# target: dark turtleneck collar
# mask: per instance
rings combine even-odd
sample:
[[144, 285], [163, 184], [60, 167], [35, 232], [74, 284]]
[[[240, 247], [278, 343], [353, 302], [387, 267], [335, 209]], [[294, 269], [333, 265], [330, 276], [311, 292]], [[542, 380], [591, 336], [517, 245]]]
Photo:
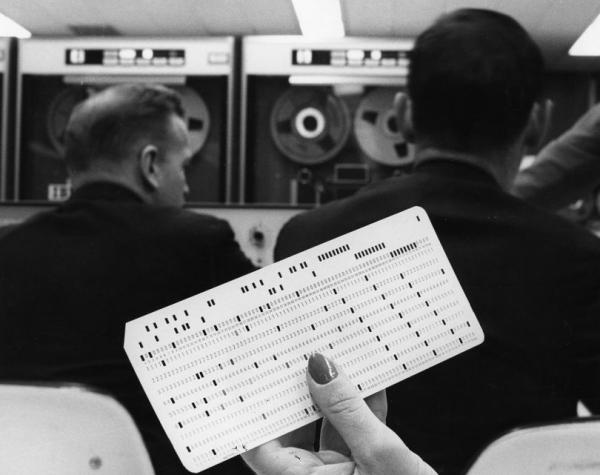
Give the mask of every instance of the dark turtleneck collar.
[[486, 170], [473, 164], [455, 160], [451, 158], [441, 156], [429, 158], [415, 164], [413, 170], [415, 172], [425, 172], [429, 174], [436, 175], [448, 178], [469, 181], [473, 181], [483, 183], [490, 186], [501, 189], [500, 185], [492, 174]]
[[134, 202], [143, 203], [143, 200], [137, 193], [123, 185], [117, 183], [105, 181], [99, 181], [86, 184], [78, 188], [73, 192], [69, 201], [90, 200], [110, 201], [129, 202]]

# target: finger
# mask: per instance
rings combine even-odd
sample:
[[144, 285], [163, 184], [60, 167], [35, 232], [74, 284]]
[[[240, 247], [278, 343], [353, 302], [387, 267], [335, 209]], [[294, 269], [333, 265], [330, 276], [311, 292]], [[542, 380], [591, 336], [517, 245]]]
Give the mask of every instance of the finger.
[[365, 398], [365, 402], [369, 408], [382, 423], [386, 423], [388, 408], [387, 398], [385, 389]]
[[401, 112], [403, 112], [403, 109], [405, 105], [405, 101], [407, 100], [407, 94], [403, 92], [398, 92], [394, 95], [394, 99], [393, 104], [396, 109]]
[[368, 407], [361, 397], [358, 391], [341, 369], [337, 369], [334, 364], [322, 355], [315, 353], [309, 360], [309, 369], [307, 377], [309, 389], [313, 398], [329, 422], [333, 425], [354, 455], [363, 453], [367, 449], [366, 445], [378, 442], [383, 434], [383, 431], [387, 429]]
[[[336, 430], [325, 417], [321, 428], [320, 445], [320, 450], [330, 450], [349, 456], [350, 454], [350, 450], [343, 439]], [[385, 424], [386, 420], [388, 407], [385, 389], [365, 398], [365, 402], [369, 408], [381, 422]]]
[[[408, 474], [431, 475], [435, 474], [432, 468], [406, 446], [399, 437], [377, 418], [362, 399], [358, 391], [341, 369], [336, 368], [333, 362], [318, 353], [311, 355], [309, 361], [307, 379], [310, 392], [321, 411], [336, 429], [351, 451], [352, 457], [356, 464], [358, 473], [379, 474], [404, 473]], [[375, 400], [382, 401], [381, 396], [376, 396]]]
[[335, 451], [327, 450], [321, 450], [316, 454], [323, 463], [328, 464], [338, 464], [348, 462], [353, 462], [350, 458]]
[[306, 472], [302, 474], [298, 473], [293, 475], [354, 475], [358, 473], [356, 470], [356, 464], [353, 462], [345, 462], [343, 463], [328, 464], [320, 467], [311, 472]]
[[241, 454], [241, 456], [248, 466], [256, 473], [262, 475], [269, 475], [279, 473], [284, 469], [287, 463], [286, 458], [282, 456], [282, 446], [279, 440], [273, 440]]
[[541, 130], [539, 136], [538, 142], [536, 150], [544, 143], [545, 143], [548, 137], [553, 118], [554, 102], [550, 99], [546, 99], [543, 104], [540, 115]]
[[315, 472], [315, 470], [323, 466], [321, 459], [313, 452], [294, 447], [283, 447], [278, 439], [261, 445], [243, 454], [241, 456], [254, 472], [260, 475], [280, 475], [284, 473], [287, 475], [307, 475]]
[[278, 439], [284, 447], [297, 447], [309, 450], [314, 450], [315, 438], [317, 431], [316, 423], [310, 423], [283, 436]]
[[399, 92], [395, 94], [393, 106], [394, 108], [396, 121], [398, 129], [408, 142], [414, 142], [414, 131], [412, 117], [412, 111], [410, 105], [410, 100], [407, 94], [402, 92]]
[[352, 453], [346, 443], [332, 424], [324, 417], [321, 428], [320, 443], [320, 451], [334, 451], [349, 457]]

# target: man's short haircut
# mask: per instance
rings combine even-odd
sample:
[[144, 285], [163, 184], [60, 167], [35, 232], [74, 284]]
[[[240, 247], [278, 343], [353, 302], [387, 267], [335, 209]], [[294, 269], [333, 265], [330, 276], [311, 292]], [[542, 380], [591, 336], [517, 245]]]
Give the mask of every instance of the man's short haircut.
[[417, 140], [423, 140], [437, 147], [466, 152], [478, 152], [504, 149], [514, 141], [526, 126], [531, 109], [541, 90], [544, 65], [540, 50], [524, 29], [511, 17], [494, 11], [475, 9], [461, 9], [443, 16], [419, 36], [410, 55], [410, 67], [408, 90], [413, 106], [413, 123]]
[[184, 112], [180, 96], [174, 91], [161, 85], [141, 84], [136, 83], [113, 86], [99, 92], [76, 106], [71, 115], [65, 133], [65, 159], [69, 169], [74, 172], [87, 170], [94, 161], [100, 160], [117, 162], [129, 156], [136, 144], [144, 137], [157, 141], [165, 140], [169, 131], [169, 118], [174, 115], [184, 118]]

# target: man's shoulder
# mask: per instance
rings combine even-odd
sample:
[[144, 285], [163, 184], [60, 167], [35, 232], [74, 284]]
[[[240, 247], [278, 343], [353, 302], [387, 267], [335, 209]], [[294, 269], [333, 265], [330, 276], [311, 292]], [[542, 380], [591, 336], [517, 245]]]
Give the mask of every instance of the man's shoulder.
[[502, 192], [486, 187], [448, 183], [442, 179], [411, 175], [375, 184], [346, 199], [336, 201], [295, 216], [282, 229], [276, 247], [276, 258], [282, 258], [399, 212], [416, 205], [422, 206], [437, 224], [454, 223], [451, 227], [441, 226], [440, 232], [450, 232], [459, 226], [463, 229], [470, 229], [474, 226], [485, 226], [489, 232], [507, 233], [512, 236], [523, 233], [538, 237], [539, 246], [559, 250], [571, 248], [573, 253], [600, 253], [600, 239], [581, 227], [557, 215]]
[[515, 208], [519, 211], [516, 215], [521, 222], [526, 224], [530, 232], [544, 238], [545, 241], [549, 241], [561, 242], [566, 246], [572, 247], [575, 249], [600, 251], [600, 239], [582, 226], [581, 224], [573, 222], [549, 210], [544, 209], [513, 196], [507, 196], [507, 200], [513, 201]]
[[[314, 209], [297, 214], [286, 223], [279, 234], [275, 250], [275, 258], [279, 259], [306, 249], [401, 211], [411, 206], [410, 192], [407, 187], [413, 180], [408, 177], [395, 179], [377, 183], [364, 189], [349, 197], [331, 202]], [[401, 197], [397, 196], [399, 191], [406, 196]]]
[[[291, 222], [308, 223], [321, 223], [325, 224], [342, 220], [346, 221], [349, 216], [353, 217], [353, 221], [368, 221], [379, 214], [384, 215], [396, 211], [401, 211], [406, 203], [410, 203], [411, 191], [419, 182], [421, 178], [413, 175], [400, 176], [370, 184], [356, 193], [346, 198], [333, 201], [311, 210], [299, 214], [292, 218]], [[393, 204], [389, 200], [392, 196], [396, 199]], [[364, 211], [373, 211], [365, 214]]]
[[9, 244], [17, 246], [24, 240], [35, 242], [54, 238], [59, 239], [67, 235], [74, 237], [94, 234], [99, 239], [104, 239], [102, 236], [123, 240], [138, 240], [140, 244], [154, 241], [180, 243], [190, 242], [202, 245], [233, 239], [233, 232], [227, 222], [213, 216], [173, 207], [160, 207], [139, 203], [103, 202], [92, 201], [83, 203], [66, 203], [54, 209], [39, 213], [0, 235], [0, 243], [5, 246]]
[[148, 211], [157, 220], [190, 226], [204, 227], [219, 226], [227, 222], [210, 214], [197, 212], [189, 209], [185, 209], [168, 207], [154, 207], [148, 206]]
[[[551, 217], [545, 216], [539, 222], [544, 224], [539, 228], [538, 232], [549, 240], [553, 240], [556, 245], [566, 249], [571, 253], [576, 254], [592, 254], [596, 256], [596, 261], [600, 263], [600, 238], [587, 229], [581, 224], [572, 222], [558, 215], [551, 214]], [[544, 230], [549, 230], [545, 234]]]
[[202, 238], [207, 239], [222, 239], [226, 237], [232, 237], [233, 233], [231, 227], [227, 221], [212, 215], [184, 209], [161, 207], [146, 207], [143, 212], [144, 216], [144, 220], [154, 224], [153, 228], [155, 233], [163, 235], [169, 235], [194, 239]]
[[9, 224], [0, 228], [0, 247], [4, 247], [10, 244], [19, 244], [29, 237], [37, 236], [43, 239], [52, 227], [51, 222], [52, 224], [58, 211], [54, 208], [40, 211], [20, 221]]

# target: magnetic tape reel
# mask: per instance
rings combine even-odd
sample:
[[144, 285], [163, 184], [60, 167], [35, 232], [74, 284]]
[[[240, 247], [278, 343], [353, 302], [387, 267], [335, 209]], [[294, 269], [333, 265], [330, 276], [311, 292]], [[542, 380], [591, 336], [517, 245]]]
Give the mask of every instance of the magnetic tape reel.
[[64, 158], [65, 133], [68, 121], [75, 106], [97, 91], [91, 87], [79, 86], [71, 86], [62, 90], [54, 97], [49, 106], [46, 118], [46, 127], [48, 138], [58, 158]]
[[192, 153], [193, 156], [202, 149], [208, 137], [210, 130], [210, 114], [207, 106], [204, 100], [194, 89], [186, 86], [171, 87], [180, 94], [183, 106], [186, 116]]
[[350, 133], [350, 118], [348, 110], [343, 101], [333, 94], [329, 88], [299, 87], [292, 87], [282, 94], [277, 100], [272, 110], [270, 120], [271, 134], [275, 144], [279, 151], [294, 162], [304, 165], [317, 165], [332, 159], [344, 146]]
[[393, 88], [378, 88], [371, 91], [363, 97], [356, 111], [354, 119], [354, 131], [358, 144], [366, 155], [375, 162], [388, 166], [401, 166], [409, 164], [413, 161], [413, 153], [402, 133], [398, 128], [394, 106], [394, 96], [398, 91]]
[[[46, 123], [48, 138], [58, 157], [64, 157], [65, 131], [70, 116], [75, 106], [101, 89], [91, 86], [70, 86], [63, 90], [54, 98], [49, 106]], [[196, 91], [186, 86], [176, 86], [171, 88], [176, 90], [181, 97], [189, 131], [190, 145], [193, 155], [201, 150], [207, 139], [210, 129], [210, 115], [206, 103]]]

